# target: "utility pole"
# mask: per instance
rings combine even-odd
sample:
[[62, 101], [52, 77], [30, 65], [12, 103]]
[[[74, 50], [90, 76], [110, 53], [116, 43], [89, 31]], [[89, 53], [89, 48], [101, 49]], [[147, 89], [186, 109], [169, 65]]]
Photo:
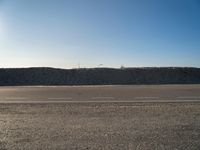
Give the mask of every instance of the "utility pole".
[[80, 69], [81, 65], [80, 66], [80, 61], [78, 64], [78, 69]]

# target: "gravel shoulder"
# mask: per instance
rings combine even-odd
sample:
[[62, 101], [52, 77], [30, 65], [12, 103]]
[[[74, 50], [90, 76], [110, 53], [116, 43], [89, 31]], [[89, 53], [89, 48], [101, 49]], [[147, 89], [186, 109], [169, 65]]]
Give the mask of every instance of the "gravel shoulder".
[[68, 103], [64, 104], [0, 104], [0, 150], [13, 150], [17, 149], [24, 150], [40, 150], [51, 149], [68, 150], [96, 149], [119, 150], [123, 149], [144, 150], [196, 150], [200, 149], [200, 103], [119, 103]]

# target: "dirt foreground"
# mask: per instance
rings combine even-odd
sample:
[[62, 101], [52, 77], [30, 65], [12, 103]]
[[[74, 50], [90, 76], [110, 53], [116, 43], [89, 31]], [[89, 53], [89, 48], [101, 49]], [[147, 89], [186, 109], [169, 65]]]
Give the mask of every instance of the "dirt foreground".
[[23, 150], [53, 150], [57, 149], [62, 150], [75, 150], [90, 149], [123, 150], [121, 149], [130, 150], [200, 150], [200, 103], [79, 103], [67, 103], [65, 104], [0, 104], [0, 150], [14, 150], [18, 149]]

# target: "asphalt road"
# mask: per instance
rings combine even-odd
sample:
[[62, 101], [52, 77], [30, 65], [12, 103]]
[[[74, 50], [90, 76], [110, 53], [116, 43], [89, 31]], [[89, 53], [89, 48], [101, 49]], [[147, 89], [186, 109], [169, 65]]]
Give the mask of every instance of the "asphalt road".
[[49, 86], [12, 87], [0, 87], [0, 103], [60, 103], [79, 102], [77, 103], [84, 102], [189, 102], [200, 102], [200, 85], [141, 85], [139, 86], [53, 86]]
[[89, 150], [181, 150], [200, 150], [200, 85], [153, 85], [151, 86], [80, 86], [72, 87], [68, 86], [62, 87], [0, 87], [0, 150]]

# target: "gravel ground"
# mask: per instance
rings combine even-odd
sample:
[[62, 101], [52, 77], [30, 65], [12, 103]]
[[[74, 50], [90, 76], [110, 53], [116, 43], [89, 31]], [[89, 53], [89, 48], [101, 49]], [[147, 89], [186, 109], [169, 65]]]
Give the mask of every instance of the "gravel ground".
[[69, 150], [95, 149], [118, 150], [126, 149], [135, 150], [200, 150], [200, 103], [141, 103], [67, 103], [65, 104], [0, 104], [0, 150], [44, 150], [48, 149]]

